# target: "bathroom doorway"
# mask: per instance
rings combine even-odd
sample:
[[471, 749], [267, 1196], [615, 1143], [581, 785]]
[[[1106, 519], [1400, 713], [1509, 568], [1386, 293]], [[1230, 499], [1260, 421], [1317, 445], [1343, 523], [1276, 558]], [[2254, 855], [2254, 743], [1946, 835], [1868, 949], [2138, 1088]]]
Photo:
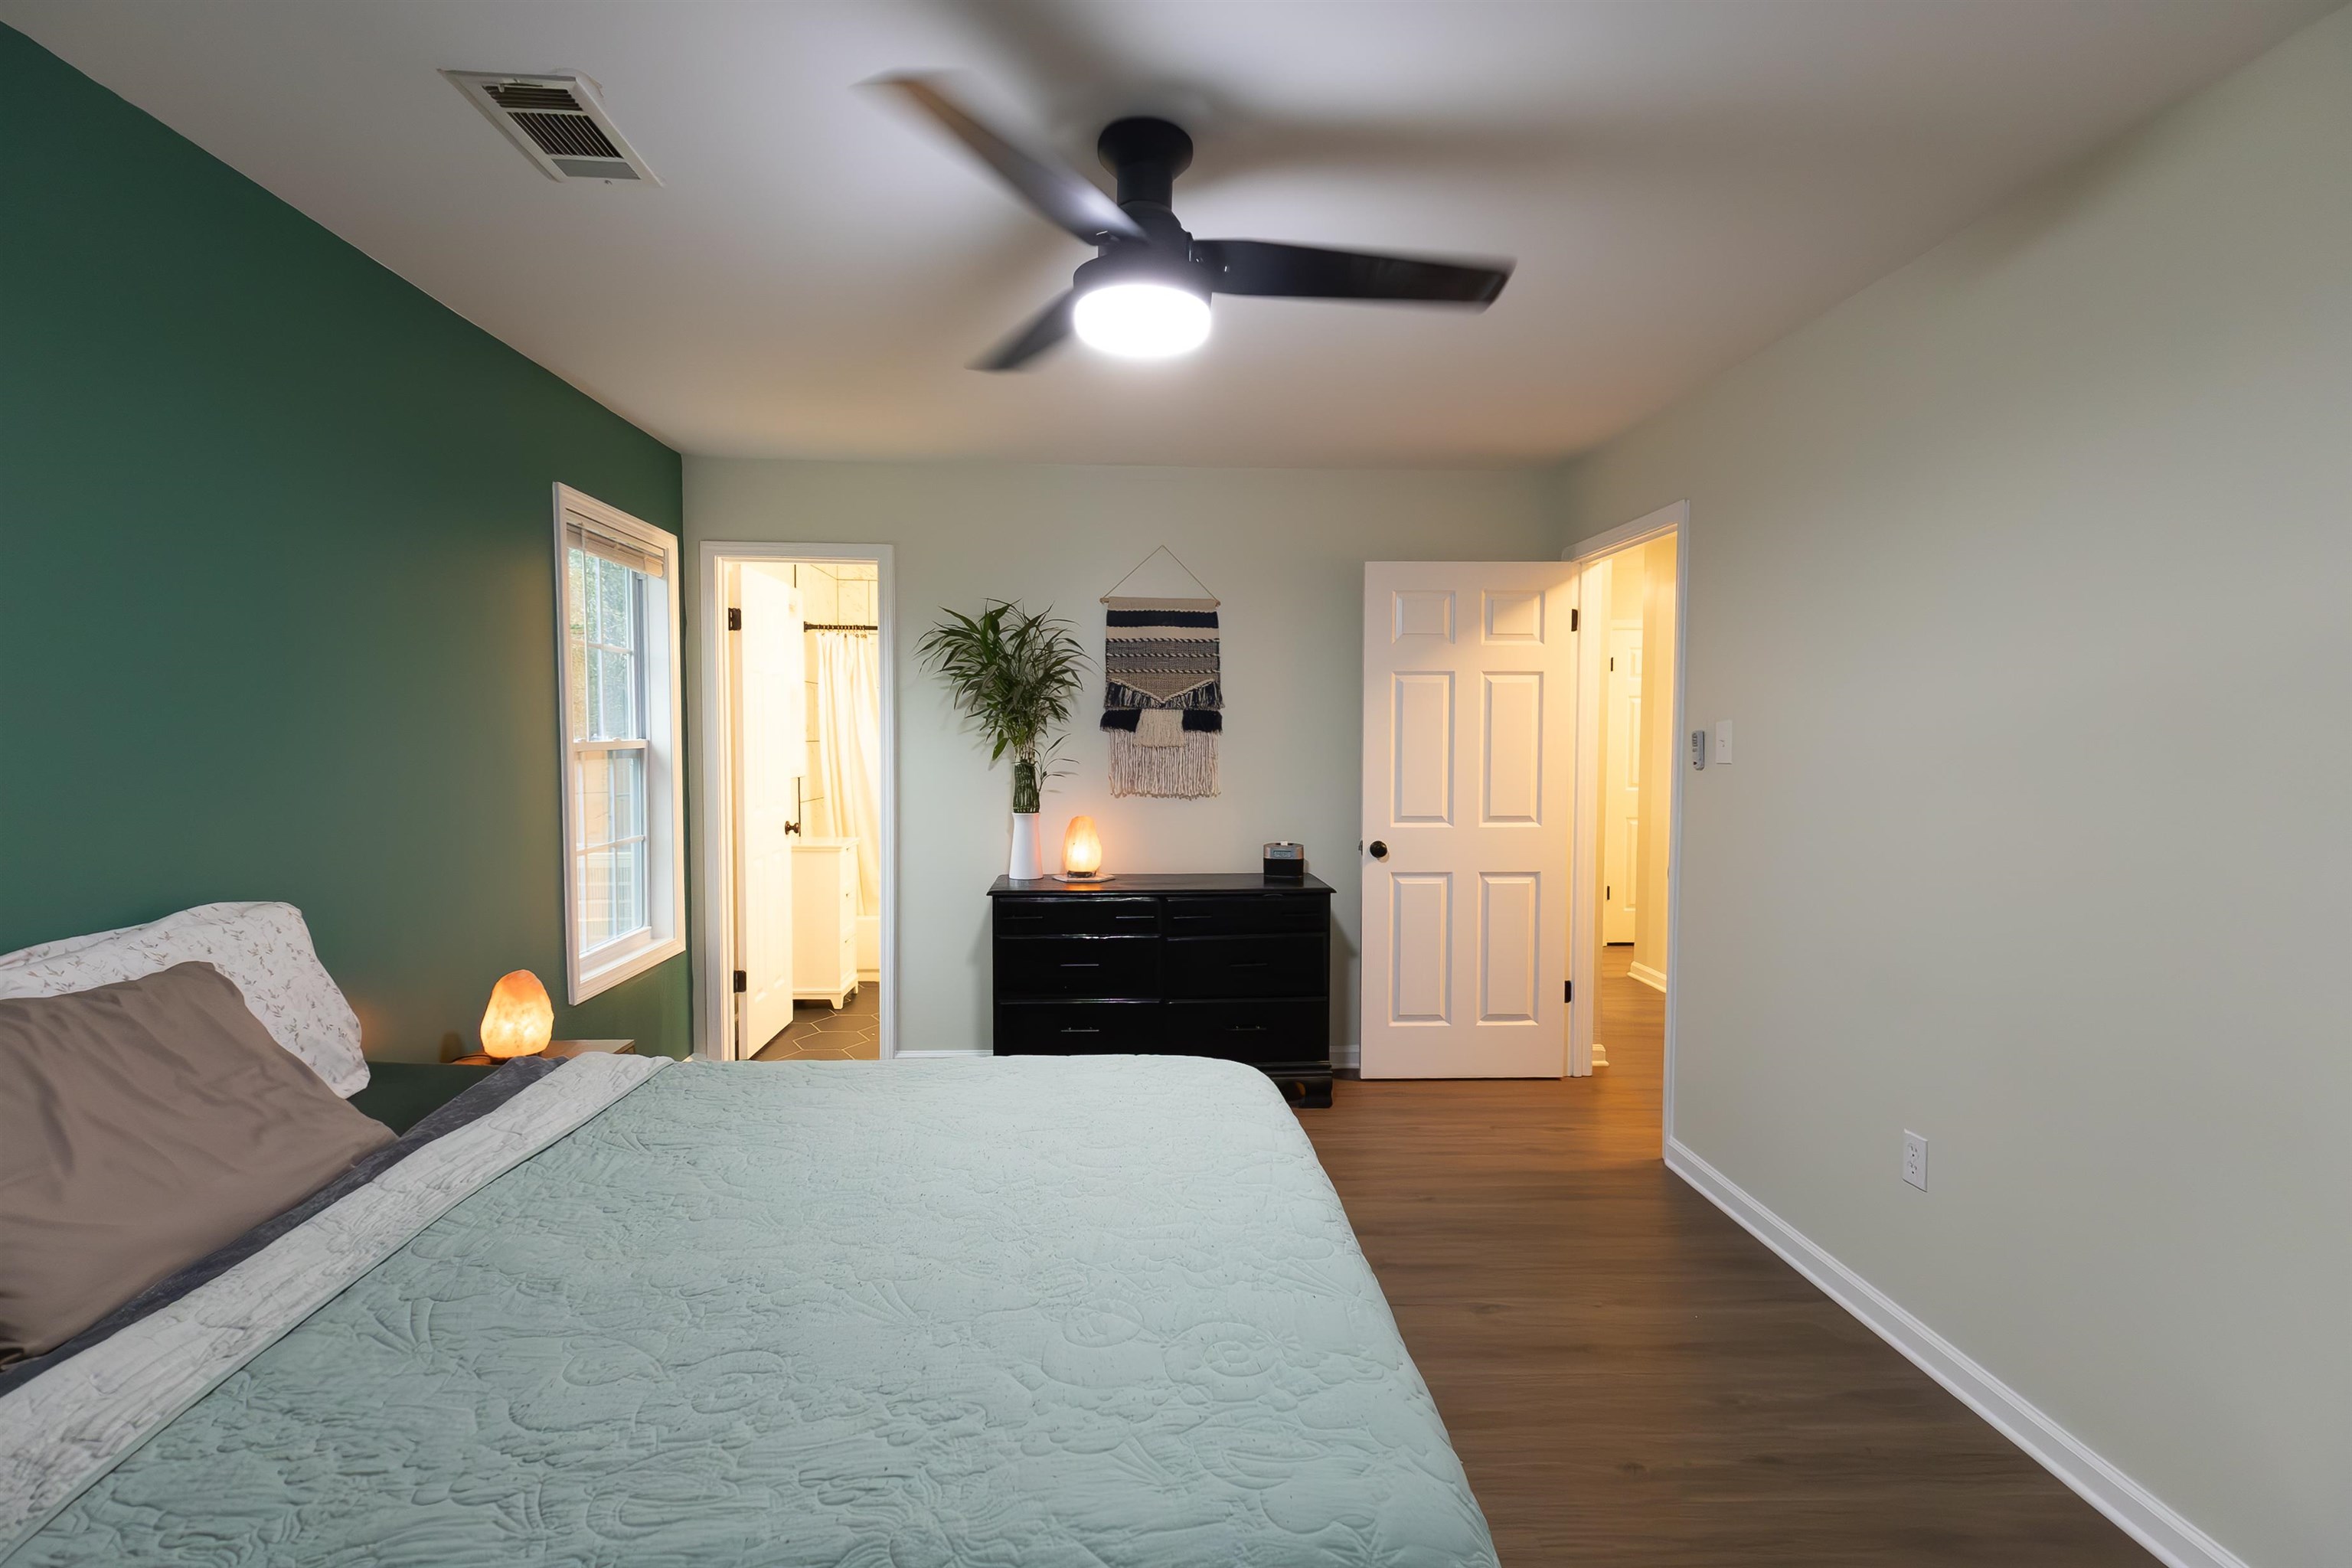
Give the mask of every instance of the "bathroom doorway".
[[704, 954], [697, 977], [704, 1055], [730, 1060], [873, 1059], [893, 1054], [896, 1029], [889, 973], [893, 955], [888, 554], [886, 547], [704, 546], [709, 615], [704, 685], [709, 737], [699, 795], [705, 806]]

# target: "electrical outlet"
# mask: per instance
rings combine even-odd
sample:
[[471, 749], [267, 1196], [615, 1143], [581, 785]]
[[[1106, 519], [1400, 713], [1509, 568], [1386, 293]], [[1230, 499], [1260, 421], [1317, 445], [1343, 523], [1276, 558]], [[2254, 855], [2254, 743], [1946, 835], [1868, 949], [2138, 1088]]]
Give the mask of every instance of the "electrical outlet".
[[1904, 1134], [1902, 1175], [1905, 1182], [1922, 1191], [1927, 1190], [1927, 1172], [1928, 1141], [1924, 1137], [1906, 1130]]

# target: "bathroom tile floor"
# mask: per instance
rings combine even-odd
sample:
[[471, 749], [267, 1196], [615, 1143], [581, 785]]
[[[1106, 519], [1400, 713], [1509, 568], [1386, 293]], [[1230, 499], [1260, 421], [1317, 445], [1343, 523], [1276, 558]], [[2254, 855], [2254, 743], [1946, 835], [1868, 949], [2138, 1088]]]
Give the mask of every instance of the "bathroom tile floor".
[[873, 982], [865, 982], [839, 1012], [824, 1003], [796, 1003], [793, 1021], [756, 1054], [754, 1059], [763, 1061], [822, 1059], [878, 1059], [878, 988]]

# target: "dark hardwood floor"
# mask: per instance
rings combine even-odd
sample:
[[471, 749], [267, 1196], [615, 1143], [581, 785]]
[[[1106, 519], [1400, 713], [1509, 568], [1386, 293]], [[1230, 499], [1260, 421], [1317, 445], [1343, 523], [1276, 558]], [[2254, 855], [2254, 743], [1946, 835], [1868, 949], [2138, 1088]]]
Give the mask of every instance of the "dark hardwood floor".
[[1441, 1408], [1507, 1568], [1552, 1563], [1688, 1568], [1747, 1564], [2000, 1564], [2004, 1568], [2149, 1566], [2155, 1559], [1665, 1169], [1659, 1159], [1663, 995], [1625, 976], [1627, 950], [1614, 949], [1604, 978], [1600, 1028], [1612, 1065], [1580, 1081], [1339, 1082], [1332, 1109], [1300, 1112]]

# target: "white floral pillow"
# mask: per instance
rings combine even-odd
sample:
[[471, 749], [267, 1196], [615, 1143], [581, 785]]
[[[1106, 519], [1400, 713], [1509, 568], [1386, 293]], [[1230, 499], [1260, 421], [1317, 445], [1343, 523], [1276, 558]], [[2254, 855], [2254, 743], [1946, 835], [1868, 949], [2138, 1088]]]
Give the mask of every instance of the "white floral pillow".
[[63, 994], [143, 976], [188, 961], [209, 963], [236, 985], [247, 1005], [276, 1042], [312, 1068], [339, 1096], [351, 1097], [370, 1080], [356, 1016], [319, 960], [301, 912], [289, 903], [254, 902], [206, 904], [142, 925], [58, 941], [0, 956], [0, 999]]

